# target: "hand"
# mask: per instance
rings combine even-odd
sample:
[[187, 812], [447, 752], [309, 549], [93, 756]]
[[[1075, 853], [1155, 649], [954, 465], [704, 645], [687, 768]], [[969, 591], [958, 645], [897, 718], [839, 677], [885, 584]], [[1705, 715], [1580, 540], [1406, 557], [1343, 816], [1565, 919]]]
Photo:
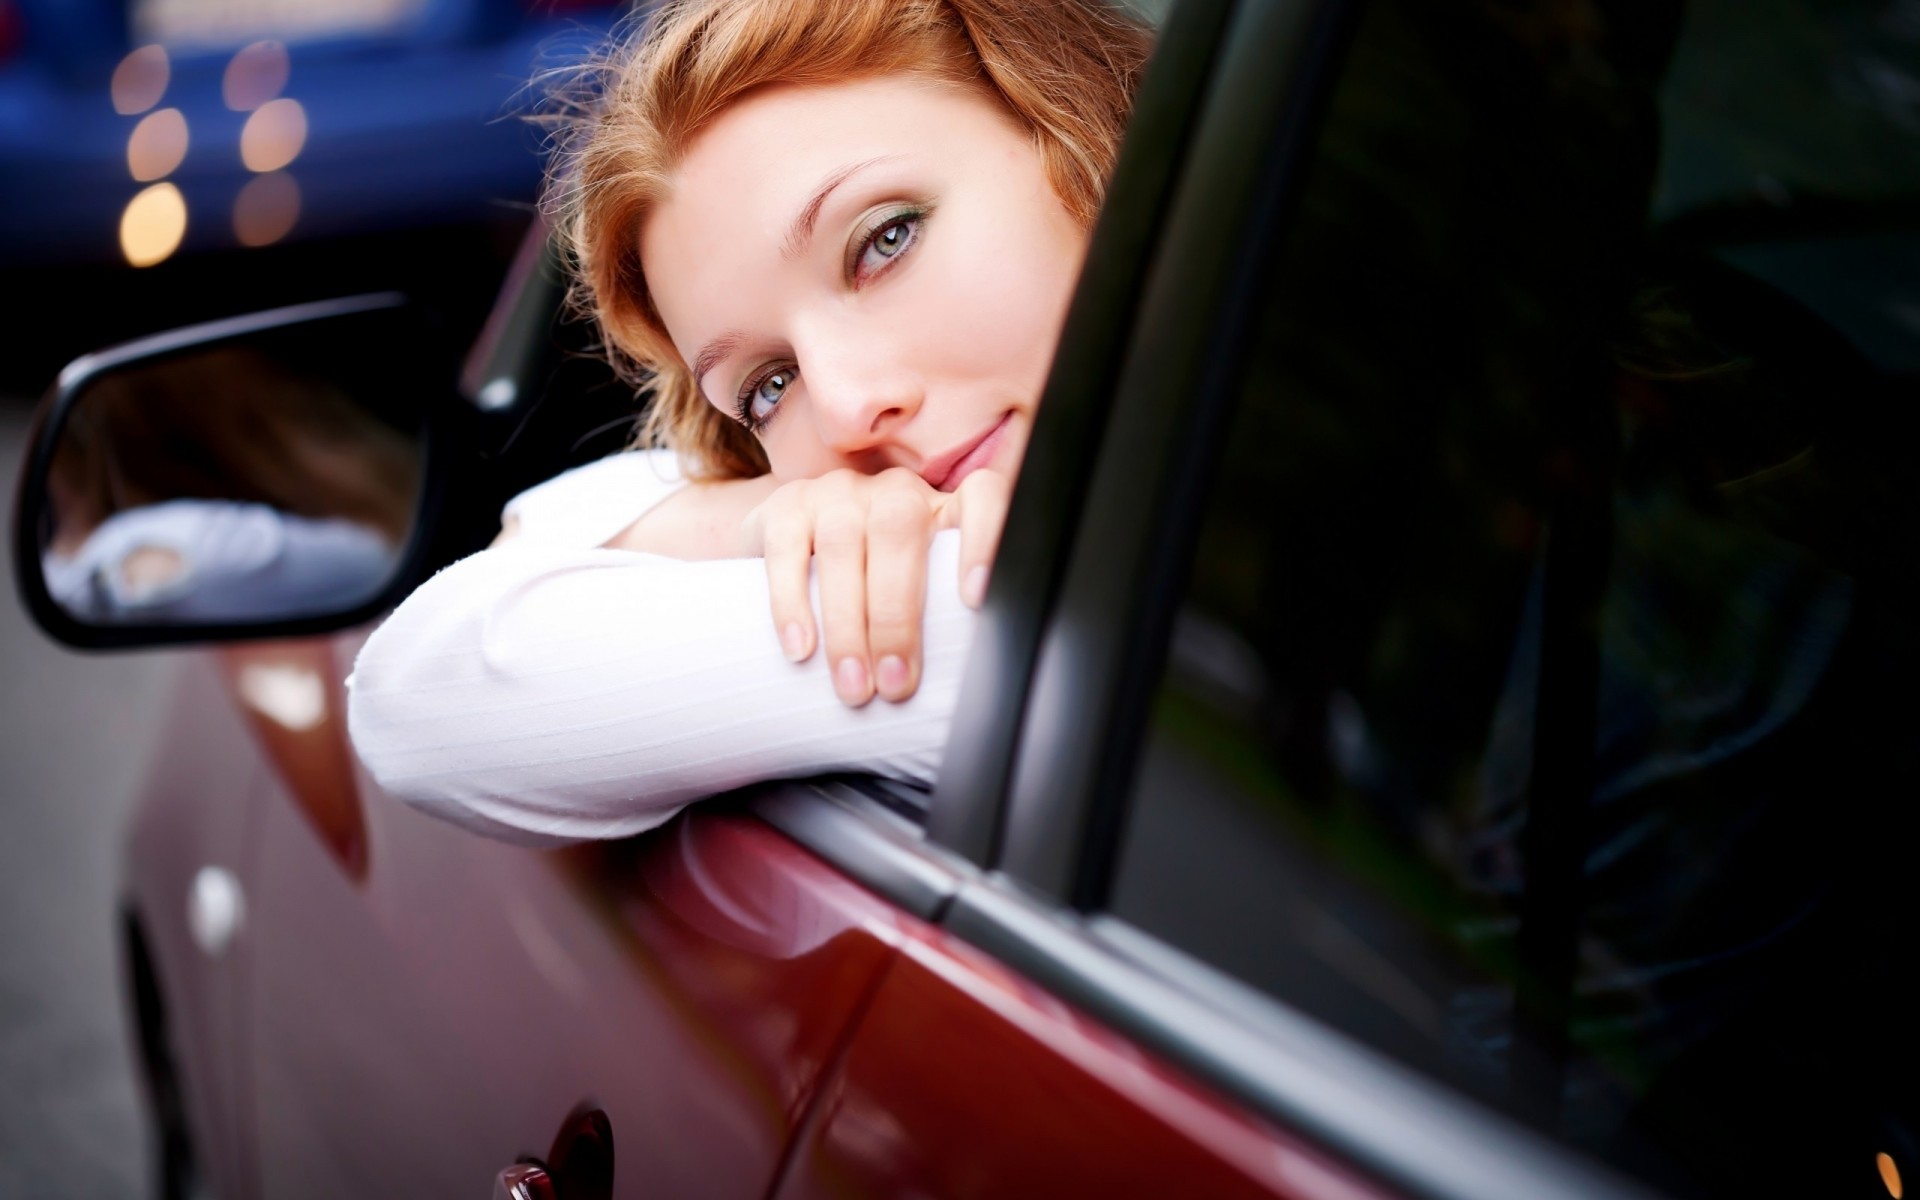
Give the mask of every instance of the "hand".
[[742, 535], [766, 560], [773, 620], [788, 658], [803, 662], [815, 652], [816, 628], [808, 587], [810, 563], [817, 566], [825, 650], [837, 694], [847, 704], [860, 707], [877, 694], [890, 701], [904, 701], [917, 690], [922, 665], [921, 638], [929, 544], [935, 531], [954, 528], [961, 530], [960, 583], [962, 601], [976, 608], [984, 598], [987, 575], [1006, 515], [1011, 485], [1003, 475], [987, 469], [973, 471], [953, 494], [938, 492], [909, 470], [897, 468], [870, 475], [844, 469], [782, 485], [742, 522]]

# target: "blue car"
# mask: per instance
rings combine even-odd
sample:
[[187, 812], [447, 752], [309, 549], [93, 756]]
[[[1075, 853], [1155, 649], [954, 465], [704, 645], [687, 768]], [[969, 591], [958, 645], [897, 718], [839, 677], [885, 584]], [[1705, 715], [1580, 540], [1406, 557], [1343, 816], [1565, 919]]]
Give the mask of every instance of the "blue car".
[[576, 60], [604, 36], [623, 6], [598, 0], [0, 0], [0, 266], [123, 262], [142, 267], [192, 253], [485, 220], [532, 201], [540, 179], [539, 131], [521, 118], [539, 98], [535, 74]]

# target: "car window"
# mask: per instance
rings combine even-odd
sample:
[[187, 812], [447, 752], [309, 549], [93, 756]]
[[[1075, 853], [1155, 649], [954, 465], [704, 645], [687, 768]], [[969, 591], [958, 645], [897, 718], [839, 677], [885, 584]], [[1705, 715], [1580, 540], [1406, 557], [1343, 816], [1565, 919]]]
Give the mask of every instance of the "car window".
[[1797, 205], [1899, 201], [1920, 192], [1920, 158], [1913, 143], [1920, 118], [1920, 6], [1908, 0], [1795, 0], [1756, 7], [1738, 0], [1691, 0], [1664, 85], [1661, 106], [1665, 150], [1651, 208], [1661, 221], [1714, 208], [1780, 211]]
[[1904, 682], [1915, 666], [1916, 490], [1905, 411], [1920, 364], [1920, 20], [1912, 3], [1528, 4], [1379, 0], [1361, 15], [1235, 394], [1137, 767], [1108, 907], [1115, 916], [1424, 1071], [1675, 1194], [1899, 1195], [1920, 1170], [1919, 1032], [1909, 1010], [1915, 901], [1907, 870], [1917, 769]]

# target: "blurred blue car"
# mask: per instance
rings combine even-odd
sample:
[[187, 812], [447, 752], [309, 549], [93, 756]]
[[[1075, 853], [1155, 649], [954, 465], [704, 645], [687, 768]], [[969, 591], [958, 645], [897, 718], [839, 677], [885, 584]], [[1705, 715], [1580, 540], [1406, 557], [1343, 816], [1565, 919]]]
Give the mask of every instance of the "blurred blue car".
[[575, 61], [603, 38], [624, 5], [601, 0], [0, 0], [0, 266], [118, 261], [143, 266], [198, 252], [488, 220], [532, 201], [541, 177], [540, 132], [519, 118], [539, 96], [529, 84], [538, 71]]

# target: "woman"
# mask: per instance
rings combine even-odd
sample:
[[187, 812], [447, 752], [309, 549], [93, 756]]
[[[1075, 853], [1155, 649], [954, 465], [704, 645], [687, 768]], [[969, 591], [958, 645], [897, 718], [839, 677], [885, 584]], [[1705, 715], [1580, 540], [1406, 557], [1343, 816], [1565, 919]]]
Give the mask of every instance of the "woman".
[[477, 830], [529, 842], [630, 834], [662, 822], [688, 800], [758, 779], [857, 768], [930, 783], [944, 740], [968, 632], [1063, 316], [1149, 41], [1142, 25], [1095, 0], [1033, 5], [1021, 0], [693, 0], [666, 5], [613, 62], [558, 191], [582, 295], [618, 358], [654, 391], [643, 440], [668, 449], [618, 456], [537, 487], [509, 505], [501, 541], [425, 584], [369, 642], [356, 665], [350, 721], [360, 755], [386, 790]]

